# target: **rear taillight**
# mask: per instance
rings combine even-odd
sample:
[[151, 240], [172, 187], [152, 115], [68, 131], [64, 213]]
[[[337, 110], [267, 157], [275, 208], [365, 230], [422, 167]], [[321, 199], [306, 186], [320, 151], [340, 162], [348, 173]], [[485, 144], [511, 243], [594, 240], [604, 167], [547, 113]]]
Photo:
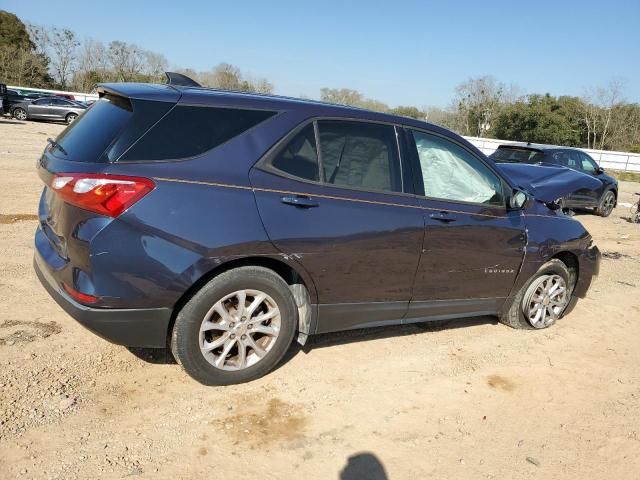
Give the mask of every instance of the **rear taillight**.
[[154, 182], [147, 178], [101, 174], [68, 173], [54, 175], [49, 187], [55, 192], [67, 203], [92, 212], [112, 217], [116, 217], [126, 210], [155, 188]]
[[87, 304], [91, 304], [97, 302], [98, 297], [88, 294], [83, 293], [78, 291], [66, 284], [62, 282], [62, 286], [65, 292], [73, 298], [81, 303]]

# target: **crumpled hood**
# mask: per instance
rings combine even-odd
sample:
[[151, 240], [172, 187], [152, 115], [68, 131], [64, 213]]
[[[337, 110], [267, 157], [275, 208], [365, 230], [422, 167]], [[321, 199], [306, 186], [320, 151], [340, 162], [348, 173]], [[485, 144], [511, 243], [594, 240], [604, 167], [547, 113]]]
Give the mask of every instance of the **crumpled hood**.
[[543, 202], [553, 202], [562, 197], [566, 197], [580, 190], [596, 190], [601, 186], [601, 182], [590, 175], [560, 166], [548, 166], [514, 163], [496, 163], [497, 168], [509, 178], [514, 185], [527, 191], [537, 199]]

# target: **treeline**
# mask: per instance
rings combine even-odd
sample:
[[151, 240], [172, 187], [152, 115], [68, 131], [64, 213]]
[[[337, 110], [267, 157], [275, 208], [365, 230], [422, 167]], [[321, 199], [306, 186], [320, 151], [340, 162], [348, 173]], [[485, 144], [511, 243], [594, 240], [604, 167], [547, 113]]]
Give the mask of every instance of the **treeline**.
[[348, 89], [321, 89], [321, 99], [327, 101], [412, 117], [441, 125], [463, 135], [598, 149], [627, 151], [640, 153], [640, 105], [624, 101], [622, 83], [613, 81], [605, 87], [596, 88], [586, 93], [583, 97], [563, 96], [556, 97], [549, 94], [522, 94], [516, 86], [506, 86], [489, 76], [468, 79], [456, 87], [453, 101], [448, 108], [402, 106], [393, 108], [379, 101], [366, 98], [359, 92]]
[[[89, 38], [81, 41], [71, 29], [25, 24], [14, 14], [0, 10], [0, 80], [8, 84], [34, 87], [68, 89], [86, 92], [92, 91], [99, 82], [164, 82], [164, 72], [168, 70], [168, 61], [161, 53], [145, 50], [134, 44], [116, 40], [106, 43]], [[207, 86], [218, 88], [269, 93], [273, 92], [273, 85], [265, 79], [248, 77], [233, 65], [222, 63], [205, 72], [198, 72], [188, 69], [177, 69]]]
[[[320, 100], [406, 116], [442, 125], [463, 135], [601, 149], [640, 152], [640, 104], [625, 102], [621, 82], [612, 82], [607, 86], [593, 89], [581, 97], [540, 94], [523, 94], [515, 85], [507, 86], [489, 76], [468, 79], [455, 88], [453, 102], [446, 108], [403, 106], [393, 107], [348, 88], [322, 88], [319, 93]], [[91, 92], [98, 83], [119, 81], [162, 82], [169, 63], [161, 53], [145, 50], [133, 44], [117, 40], [106, 43], [91, 39], [80, 40], [72, 30], [25, 24], [16, 15], [0, 10], [0, 81], [10, 84]], [[224, 89], [266, 93], [272, 93], [275, 87], [266, 79], [247, 76], [235, 65], [221, 63], [208, 71], [200, 72], [189, 69], [174, 69], [189, 76], [205, 86]]]

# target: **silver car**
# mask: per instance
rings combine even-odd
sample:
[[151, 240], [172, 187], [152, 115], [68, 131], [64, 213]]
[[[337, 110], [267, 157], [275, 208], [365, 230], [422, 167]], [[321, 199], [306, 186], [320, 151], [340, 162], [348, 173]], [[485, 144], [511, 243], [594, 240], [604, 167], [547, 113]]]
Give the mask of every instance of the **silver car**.
[[88, 108], [84, 105], [61, 98], [53, 97], [43, 97], [32, 101], [19, 103], [13, 106], [11, 112], [12, 116], [18, 120], [36, 119], [54, 121], [63, 121], [67, 123], [71, 123], [82, 113]]

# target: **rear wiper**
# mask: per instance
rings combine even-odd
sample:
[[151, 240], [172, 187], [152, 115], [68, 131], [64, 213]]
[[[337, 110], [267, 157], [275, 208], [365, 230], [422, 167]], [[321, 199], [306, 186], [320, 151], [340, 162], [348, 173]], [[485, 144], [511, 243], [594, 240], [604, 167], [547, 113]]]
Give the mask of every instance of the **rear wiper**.
[[47, 138], [47, 142], [53, 147], [58, 149], [66, 156], [68, 156], [68, 154], [64, 148], [57, 142], [51, 138]]

